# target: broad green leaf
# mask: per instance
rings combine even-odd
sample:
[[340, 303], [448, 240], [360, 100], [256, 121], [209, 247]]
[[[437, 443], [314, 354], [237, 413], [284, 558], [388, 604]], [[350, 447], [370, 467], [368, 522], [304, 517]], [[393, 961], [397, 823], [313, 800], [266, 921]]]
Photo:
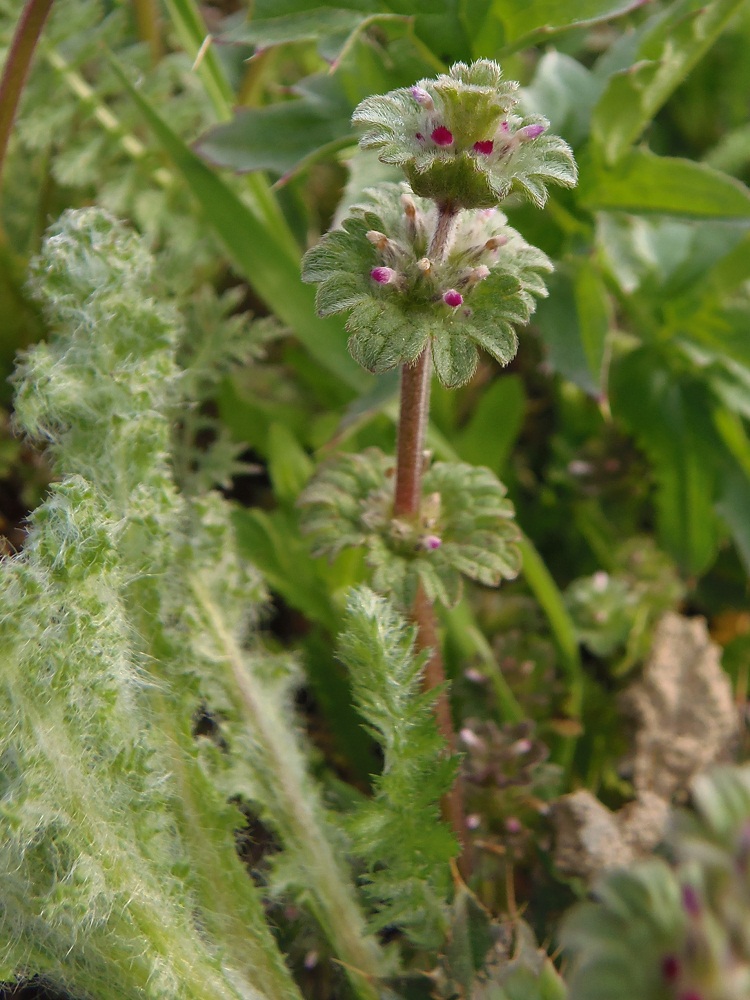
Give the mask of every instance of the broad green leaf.
[[715, 494], [717, 438], [706, 418], [712, 407], [706, 387], [696, 382], [679, 381], [677, 376], [660, 366], [659, 356], [645, 348], [632, 352], [618, 362], [612, 373], [612, 391], [613, 413], [625, 422], [651, 460], [657, 487], [655, 498], [658, 533], [662, 544], [687, 574], [701, 574], [712, 564], [717, 552], [717, 526], [713, 508]]
[[293, 42], [316, 41], [321, 55], [334, 66], [339, 63], [361, 33], [371, 25], [390, 20], [404, 20], [403, 16], [383, 9], [383, 5], [365, 5], [381, 8], [374, 10], [364, 9], [359, 3], [343, 1], [335, 4], [317, 3], [311, 10], [309, 3], [301, 10], [298, 4], [281, 3], [269, 9], [263, 4], [255, 4], [252, 17], [250, 21], [222, 36], [220, 40], [232, 43], [242, 42], [254, 45], [261, 49]]
[[348, 387], [358, 388], [364, 383], [364, 376], [341, 349], [344, 338], [342, 326], [336, 319], [320, 320], [315, 314], [313, 293], [299, 280], [299, 262], [291, 255], [274, 230], [268, 228], [225, 182], [220, 178], [189, 148], [130, 81], [121, 66], [112, 57], [111, 64], [116, 74], [180, 172], [205, 213], [207, 221], [215, 230], [239, 270], [280, 319], [289, 325], [311, 354]]
[[271, 17], [254, 17], [244, 25], [225, 34], [220, 40], [233, 43], [243, 42], [252, 44], [262, 48], [298, 41], [318, 40], [321, 36], [340, 35], [346, 36], [361, 25], [368, 15], [360, 11], [336, 7], [316, 6], [315, 8]]
[[605, 363], [607, 338], [612, 325], [611, 304], [604, 282], [598, 269], [590, 260], [585, 259], [581, 263], [576, 274], [574, 286], [579, 333], [592, 381], [600, 393], [606, 381]]
[[[575, 27], [593, 24], [620, 16], [641, 6], [643, 0], [577, 0], [576, 4], [567, 0], [493, 0], [490, 10], [482, 26], [477, 28], [475, 37], [481, 46], [483, 31], [491, 32], [502, 47], [502, 54], [529, 46], [556, 33]], [[502, 35], [497, 29], [497, 24], [502, 28]], [[492, 55], [498, 55], [497, 50]]]
[[211, 163], [241, 173], [266, 170], [286, 177], [311, 159], [355, 142], [351, 124], [351, 105], [338, 84], [337, 78], [328, 76], [308, 79], [299, 90], [299, 98], [259, 108], [240, 109], [232, 121], [216, 126], [202, 135], [194, 147], [199, 154]]
[[582, 337], [579, 321], [574, 282], [570, 274], [562, 268], [548, 278], [550, 296], [539, 303], [534, 323], [540, 330], [547, 352], [547, 359], [553, 370], [573, 382], [591, 396], [597, 396], [599, 392], [598, 382], [593, 378]]
[[592, 135], [602, 151], [606, 162], [612, 165], [622, 158], [657, 112], [698, 61], [711, 46], [735, 13], [743, 4], [745, 0], [716, 0], [707, 4], [702, 0], [680, 0], [654, 17], [653, 27], [643, 34], [637, 51], [635, 64], [613, 76], [593, 115]]
[[746, 571], [750, 574], [750, 478], [742, 469], [734, 468], [726, 471], [721, 484], [717, 510], [728, 526]]
[[615, 166], [609, 168], [594, 159], [581, 168], [580, 200], [583, 205], [592, 210], [616, 210], [637, 213], [669, 214], [700, 219], [750, 218], [750, 190], [742, 183], [703, 164], [676, 157], [662, 157], [642, 148], [628, 152]]
[[522, 427], [526, 400], [522, 378], [516, 374], [499, 376], [480, 397], [466, 426], [458, 433], [456, 447], [460, 458], [472, 464], [486, 466], [496, 473], [500, 473]]
[[603, 84], [593, 73], [572, 57], [553, 49], [545, 53], [539, 62], [532, 83], [520, 92], [521, 106], [526, 114], [540, 114], [547, 118], [553, 131], [562, 135], [573, 145], [582, 141], [589, 134], [591, 110], [601, 93]]

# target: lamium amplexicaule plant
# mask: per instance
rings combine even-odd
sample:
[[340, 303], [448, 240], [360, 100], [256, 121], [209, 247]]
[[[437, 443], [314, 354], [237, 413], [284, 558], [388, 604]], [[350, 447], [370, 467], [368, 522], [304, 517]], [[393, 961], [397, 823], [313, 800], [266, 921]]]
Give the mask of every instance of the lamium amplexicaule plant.
[[[302, 516], [320, 554], [363, 545], [372, 580], [348, 595], [337, 653], [350, 672], [354, 700], [383, 757], [371, 794], [334, 814], [313, 777], [292, 702], [299, 671], [290, 657], [267, 650], [258, 629], [266, 596], [261, 577], [238, 557], [229, 501], [179, 477], [176, 438], [189, 387], [210, 382], [205, 351], [184, 352], [180, 310], [162, 295], [145, 242], [100, 209], [70, 211], [52, 228], [32, 269], [31, 286], [46, 315], [51, 338], [22, 357], [15, 376], [17, 426], [48, 449], [58, 479], [31, 518], [24, 550], [0, 563], [0, 816], [0, 979], [33, 977], [82, 999], [298, 1000], [303, 995], [278, 942], [267, 908], [274, 901], [294, 910], [331, 964], [331, 996], [383, 999], [562, 1000], [568, 988], [525, 924], [496, 924], [470, 892], [471, 866], [435, 606], [456, 604], [463, 576], [491, 586], [519, 572], [518, 532], [504, 487], [488, 469], [428, 460], [425, 439], [432, 368], [445, 386], [465, 384], [476, 370], [478, 347], [506, 365], [516, 353], [516, 327], [526, 324], [552, 264], [506, 223], [497, 203], [514, 191], [543, 207], [548, 183], [574, 185], [577, 173], [569, 147], [538, 117], [518, 117], [514, 89], [494, 62], [481, 61], [360, 104], [355, 113], [364, 147], [403, 167], [408, 184], [380, 186], [304, 258], [304, 279], [318, 283], [320, 313], [347, 312], [351, 353], [371, 372], [401, 367], [401, 403], [396, 460], [376, 450], [343, 455], [322, 466], [301, 497]], [[748, 775], [729, 772], [695, 792], [704, 823], [678, 835], [675, 866], [657, 860], [604, 881], [600, 900], [572, 914], [565, 933], [575, 954], [571, 995], [579, 1000], [739, 1000], [749, 993]], [[235, 831], [244, 821], [239, 805], [262, 821], [277, 845], [261, 877], [253, 881], [236, 852]]]
[[[546, 295], [543, 274], [553, 269], [548, 257], [508, 225], [497, 204], [515, 189], [542, 208], [547, 198], [547, 182], [572, 187], [578, 178], [572, 152], [563, 140], [548, 133], [548, 121], [538, 116], [523, 118], [515, 114], [517, 83], [504, 81], [500, 66], [484, 59], [471, 65], [455, 64], [448, 74], [361, 102], [352, 119], [364, 129], [361, 146], [378, 151], [381, 161], [401, 166], [409, 183], [384, 185], [366, 193], [367, 201], [354, 209], [341, 228], [326, 235], [303, 259], [303, 279], [319, 283], [317, 306], [321, 315], [348, 312], [349, 349], [355, 359], [374, 374], [401, 367], [400, 409], [395, 463], [378, 451], [336, 459], [323, 468], [299, 500], [307, 510], [305, 525], [316, 540], [316, 553], [333, 555], [346, 545], [365, 545], [376, 591], [390, 595], [417, 625], [417, 647], [430, 651], [424, 678], [426, 690], [435, 692], [438, 725], [449, 749], [455, 743], [434, 610], [435, 601], [451, 607], [461, 597], [461, 574], [492, 587], [520, 570], [519, 534], [505, 488], [489, 470], [460, 463], [430, 462], [424, 448], [433, 368], [445, 387], [465, 385], [476, 371], [479, 347], [506, 366], [517, 350], [516, 326], [528, 323], [536, 296]], [[467, 875], [472, 865], [459, 781], [444, 800], [444, 811], [463, 850], [458, 866]]]

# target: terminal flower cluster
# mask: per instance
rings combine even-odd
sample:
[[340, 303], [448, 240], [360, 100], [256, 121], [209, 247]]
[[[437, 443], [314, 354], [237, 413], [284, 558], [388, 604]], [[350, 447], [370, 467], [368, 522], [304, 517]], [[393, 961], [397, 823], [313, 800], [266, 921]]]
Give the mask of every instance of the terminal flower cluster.
[[547, 182], [573, 187], [578, 179], [571, 148], [560, 138], [548, 133], [549, 122], [541, 116], [521, 117], [515, 113], [518, 83], [503, 80], [501, 67], [491, 60], [480, 60], [469, 66], [460, 62], [434, 80], [424, 79], [414, 86], [367, 98], [355, 110], [352, 120], [366, 128], [360, 143], [364, 148], [377, 150], [382, 161], [402, 166], [415, 194], [434, 199], [438, 204], [464, 208], [493, 207], [515, 188], [541, 208], [547, 199]]
[[354, 208], [342, 228], [328, 234], [306, 254], [303, 264], [303, 280], [320, 283], [316, 302], [321, 315], [348, 311], [349, 349], [357, 361], [370, 371], [379, 372], [416, 360], [429, 343], [438, 376], [447, 387], [462, 384], [472, 377], [478, 361], [478, 346], [506, 365], [516, 353], [517, 341], [514, 325], [527, 323], [535, 305], [533, 297], [547, 295], [542, 275], [553, 267], [544, 253], [528, 244], [497, 209], [460, 211], [444, 255], [430, 255], [430, 247], [440, 211], [433, 201], [415, 196], [407, 184], [390, 184], [366, 192], [369, 201]]

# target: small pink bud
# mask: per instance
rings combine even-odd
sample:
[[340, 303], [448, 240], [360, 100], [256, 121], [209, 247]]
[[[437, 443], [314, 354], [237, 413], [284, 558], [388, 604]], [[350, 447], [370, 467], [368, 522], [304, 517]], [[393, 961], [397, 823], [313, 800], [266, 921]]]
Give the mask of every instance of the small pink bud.
[[394, 270], [388, 267], [376, 267], [371, 270], [370, 275], [374, 281], [380, 284], [388, 284], [393, 282], [396, 280], [397, 274]]
[[384, 250], [387, 246], [389, 241], [386, 235], [380, 231], [370, 230], [366, 232], [366, 237], [371, 244], [378, 250]]
[[481, 818], [480, 814], [470, 814], [466, 816], [465, 823], [466, 827], [470, 830], [474, 830], [478, 829], [481, 823]]
[[454, 289], [449, 289], [442, 296], [444, 302], [449, 306], [453, 308], [456, 308], [463, 304], [463, 297], [459, 292]]
[[448, 146], [452, 145], [454, 140], [453, 135], [448, 128], [443, 125], [438, 126], [432, 131], [431, 136], [432, 140], [439, 146]]
[[424, 537], [422, 541], [424, 548], [430, 551], [433, 551], [441, 547], [442, 541], [440, 537], [433, 534], [431, 534]]
[[481, 684], [486, 683], [487, 678], [481, 671], [474, 667], [469, 667], [464, 672], [464, 677], [471, 682], [477, 684]]
[[518, 818], [514, 817], [510, 817], [506, 819], [505, 824], [506, 831], [510, 834], [516, 834], [520, 833], [522, 829], [522, 825]]
[[525, 126], [518, 130], [517, 137], [523, 141], [530, 141], [537, 138], [546, 131], [546, 126], [539, 124], [534, 124]]
[[410, 92], [413, 99], [422, 107], [429, 111], [433, 111], [435, 107], [433, 99], [430, 95], [424, 88], [417, 86], [413, 86]]
[[531, 751], [533, 745], [530, 739], [526, 738], [521, 738], [514, 743], [511, 747], [511, 751], [516, 755], [521, 756]]
[[473, 148], [476, 152], [484, 155], [488, 155], [492, 153], [494, 145], [493, 140], [485, 140], [481, 141], [474, 142]]
[[415, 138], [420, 142], [424, 142], [424, 136], [422, 133], [418, 132], [416, 133], [415, 134]]
[[471, 270], [468, 276], [468, 283], [475, 284], [489, 276], [491, 270], [485, 265], [479, 265]]
[[507, 120], [506, 120], [502, 122], [500, 126], [500, 130], [504, 133], [508, 133], [510, 129], [509, 128], [509, 124]]
[[478, 751], [486, 749], [484, 741], [469, 727], [463, 727], [459, 733], [459, 737], [462, 743], [468, 748], [473, 749]]
[[680, 968], [680, 964], [678, 958], [673, 955], [668, 955], [663, 958], [661, 965], [662, 978], [668, 983], [674, 983], [679, 976]]

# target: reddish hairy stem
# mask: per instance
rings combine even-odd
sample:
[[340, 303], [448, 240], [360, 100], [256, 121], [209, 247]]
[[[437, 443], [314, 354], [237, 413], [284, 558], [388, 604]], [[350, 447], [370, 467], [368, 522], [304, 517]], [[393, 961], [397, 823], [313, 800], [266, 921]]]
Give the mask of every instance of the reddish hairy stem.
[[0, 82], [0, 173], [1, 175], [9, 140], [19, 101], [30, 67], [33, 55], [54, 0], [27, 0], [16, 28]]
[[[415, 364], [402, 367], [394, 511], [394, 516], [416, 521], [420, 513], [425, 434], [428, 420], [431, 376], [432, 368], [430, 346], [427, 345]], [[445, 689], [445, 675], [434, 608], [420, 584], [417, 589], [411, 616], [418, 627], [417, 649], [430, 651], [423, 678], [424, 689], [429, 692], [441, 687], [435, 705], [435, 712], [438, 728], [450, 751], [454, 752], [456, 742], [449, 701]], [[461, 846], [462, 852], [459, 862], [459, 870], [465, 879], [471, 871], [470, 845], [466, 833], [462, 783], [458, 778], [442, 801], [443, 817], [453, 830]], [[428, 257], [435, 263], [442, 261], [446, 255], [457, 218], [457, 210], [451, 206], [441, 206], [435, 231], [428, 252]]]

